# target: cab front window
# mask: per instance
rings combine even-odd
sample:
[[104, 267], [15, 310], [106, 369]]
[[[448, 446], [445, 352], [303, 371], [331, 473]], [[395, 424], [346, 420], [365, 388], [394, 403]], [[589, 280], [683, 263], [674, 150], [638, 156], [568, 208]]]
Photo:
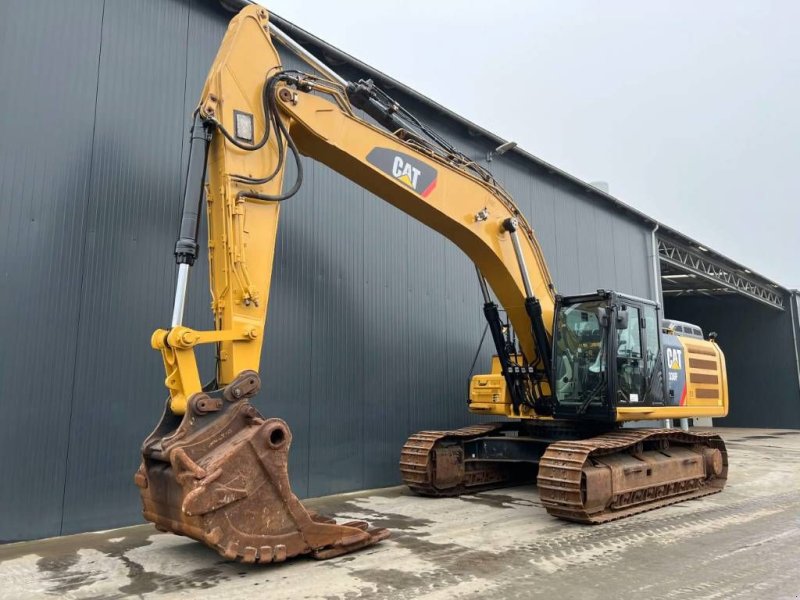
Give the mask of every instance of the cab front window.
[[602, 405], [605, 397], [607, 379], [606, 350], [607, 328], [601, 321], [606, 309], [602, 301], [588, 301], [559, 307], [556, 319], [556, 340], [553, 359], [555, 372], [554, 388], [557, 400], [560, 405], [573, 405], [578, 413], [585, 412], [588, 407]]

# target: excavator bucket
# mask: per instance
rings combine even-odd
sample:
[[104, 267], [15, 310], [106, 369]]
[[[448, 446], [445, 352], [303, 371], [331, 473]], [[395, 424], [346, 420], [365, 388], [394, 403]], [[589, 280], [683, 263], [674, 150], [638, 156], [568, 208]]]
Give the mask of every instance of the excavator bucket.
[[185, 414], [176, 416], [170, 409], [169, 403], [159, 424], [142, 446], [143, 461], [134, 479], [141, 492], [144, 517], [161, 530], [191, 537], [211, 547], [227, 559], [250, 563], [280, 562], [295, 556], [307, 554], [318, 559], [327, 559], [372, 545], [388, 537], [388, 530], [370, 528], [362, 520], [337, 525], [334, 520], [307, 510], [291, 491], [287, 469], [291, 432], [283, 420], [276, 418], [264, 419], [249, 401], [260, 389], [260, 378], [254, 371], [245, 371], [222, 390], [196, 394], [190, 399]]

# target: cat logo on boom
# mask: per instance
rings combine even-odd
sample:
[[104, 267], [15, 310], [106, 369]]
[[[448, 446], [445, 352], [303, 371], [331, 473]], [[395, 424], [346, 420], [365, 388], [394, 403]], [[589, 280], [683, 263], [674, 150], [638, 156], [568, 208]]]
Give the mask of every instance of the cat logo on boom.
[[425, 163], [407, 154], [387, 148], [377, 147], [371, 150], [365, 160], [381, 171], [390, 176], [424, 197], [428, 197], [435, 187], [437, 180], [437, 171]]
[[404, 162], [402, 157], [398, 155], [394, 157], [392, 173], [395, 177], [410, 187], [416, 190], [418, 179], [420, 174], [420, 170], [416, 168], [409, 162]]

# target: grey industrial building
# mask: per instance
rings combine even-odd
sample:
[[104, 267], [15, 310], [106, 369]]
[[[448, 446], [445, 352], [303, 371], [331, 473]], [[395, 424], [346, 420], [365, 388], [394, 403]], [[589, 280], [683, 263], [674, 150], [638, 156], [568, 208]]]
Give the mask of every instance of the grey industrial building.
[[[139, 494], [133, 483], [140, 443], [157, 422], [165, 400], [161, 359], [149, 346], [150, 333], [169, 319], [174, 283], [173, 245], [178, 222], [190, 115], [231, 13], [216, 0], [31, 0], [5, 5], [0, 23], [0, 69], [3, 134], [0, 144], [0, 375], [0, 541], [31, 539], [140, 522]], [[466, 411], [466, 379], [484, 324], [473, 265], [445, 239], [321, 165], [306, 161], [306, 181], [300, 194], [285, 204], [280, 230], [262, 371], [264, 389], [256, 403], [264, 414], [286, 418], [294, 433], [290, 470], [295, 492], [304, 497], [398, 484], [397, 453], [408, 434], [419, 429], [448, 428], [475, 421]], [[667, 315], [718, 332], [730, 373], [731, 412], [719, 425], [800, 428], [800, 373], [798, 369], [798, 296], [519, 148], [494, 159], [489, 167], [513, 195], [537, 231], [559, 291], [566, 294], [605, 288], [663, 300]], [[350, 80], [369, 77], [466, 153], [483, 158], [503, 140], [287, 22], [277, 20], [296, 40]], [[211, 328], [205, 266], [202, 261], [192, 274], [188, 325]], [[287, 65], [300, 66], [291, 54], [283, 53]]]

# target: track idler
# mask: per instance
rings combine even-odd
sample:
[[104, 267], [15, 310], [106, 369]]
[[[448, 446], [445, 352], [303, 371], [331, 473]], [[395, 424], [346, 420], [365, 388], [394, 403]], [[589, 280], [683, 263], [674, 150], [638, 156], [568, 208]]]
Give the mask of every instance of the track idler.
[[388, 529], [370, 529], [363, 520], [341, 524], [307, 510], [291, 491], [288, 475], [288, 454], [292, 437], [286, 422], [277, 418], [264, 419], [249, 401], [260, 389], [260, 378], [255, 372], [245, 371], [224, 389], [193, 395], [183, 416], [172, 413], [169, 403], [157, 428], [145, 441], [142, 449], [143, 461], [134, 478], [142, 497], [144, 517], [161, 530], [191, 537], [211, 547], [227, 559], [250, 563], [279, 562], [295, 556], [308, 554], [317, 559], [327, 559], [372, 545], [388, 537]]

